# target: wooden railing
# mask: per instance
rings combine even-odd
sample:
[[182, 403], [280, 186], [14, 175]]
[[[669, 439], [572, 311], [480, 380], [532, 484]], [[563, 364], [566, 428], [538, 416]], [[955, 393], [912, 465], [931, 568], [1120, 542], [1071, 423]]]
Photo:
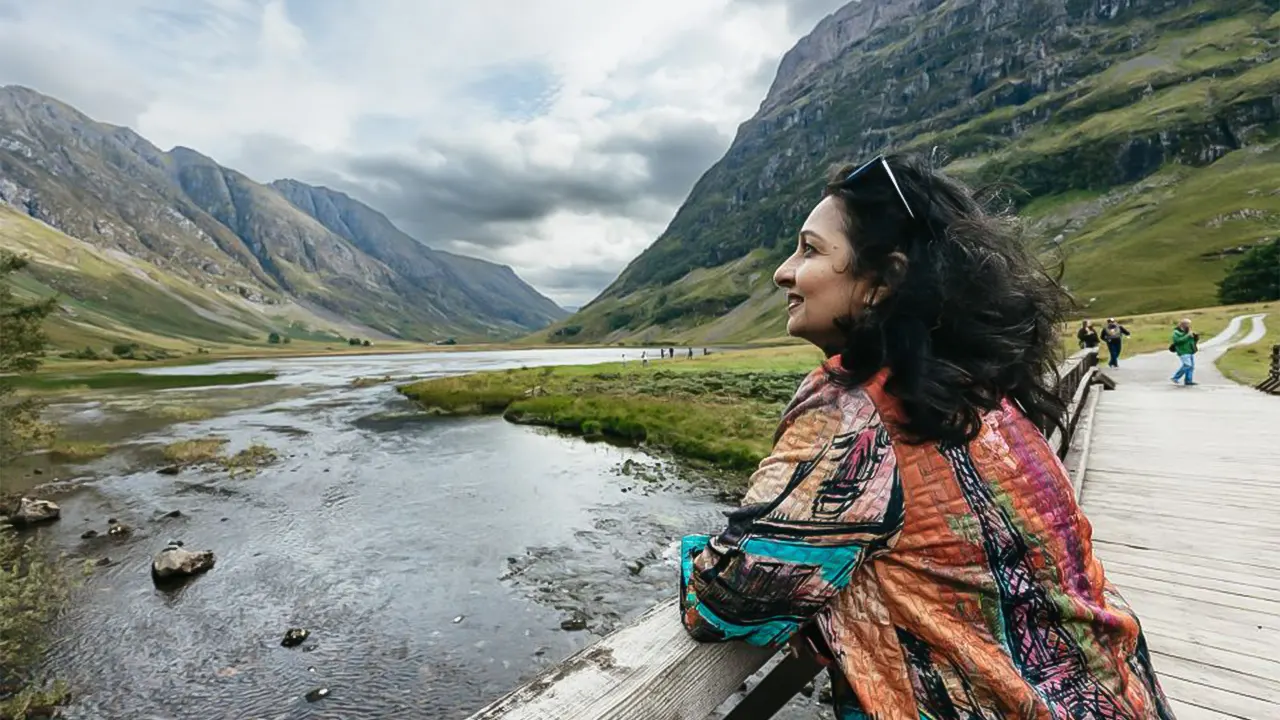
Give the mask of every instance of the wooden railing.
[[[724, 720], [764, 720], [771, 717], [821, 670], [812, 657], [796, 657], [738, 643], [703, 644], [689, 639], [681, 623], [675, 598], [652, 608], [635, 621], [582, 650], [471, 716], [470, 720], [701, 720], [720, 708], [756, 673], [769, 666], [763, 678], [724, 715]], [[1058, 394], [1068, 405], [1065, 431], [1055, 428], [1048, 437], [1059, 457], [1065, 457], [1097, 376], [1097, 350], [1084, 350], [1070, 357], [1059, 368]]]
[[1053, 426], [1040, 428], [1048, 435], [1049, 442], [1060, 458], [1066, 457], [1074, 433], [1086, 404], [1086, 400], [1097, 376], [1098, 352], [1096, 348], [1081, 351], [1067, 358], [1059, 367], [1058, 395], [1068, 408], [1063, 420], [1064, 428]]
[[1269, 373], [1269, 377], [1257, 386], [1258, 389], [1272, 394], [1280, 394], [1280, 345], [1276, 345], [1272, 347]]

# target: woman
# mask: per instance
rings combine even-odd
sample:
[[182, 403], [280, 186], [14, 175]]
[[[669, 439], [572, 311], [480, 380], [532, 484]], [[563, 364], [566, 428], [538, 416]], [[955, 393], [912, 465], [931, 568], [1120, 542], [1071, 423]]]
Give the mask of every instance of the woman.
[[1067, 473], [1038, 429], [1058, 423], [1064, 408], [1052, 389], [1057, 326], [1066, 304], [1064, 293], [1030, 256], [1009, 221], [986, 213], [964, 187], [909, 158], [895, 157], [836, 171], [800, 232], [795, 252], [777, 270], [773, 279], [787, 294], [788, 332], [821, 347], [828, 359], [804, 380], [785, 412], [772, 451], [753, 476], [742, 508], [730, 514], [728, 528], [715, 537], [689, 536], [683, 542], [681, 604], [684, 624], [696, 639], [708, 641], [739, 639], [763, 647], [803, 642], [830, 666], [837, 717], [882, 720], [1009, 718], [1144, 720], [1173, 717], [1153, 674], [1138, 620], [1106, 578], [1091, 548], [1091, 528], [1077, 505]]

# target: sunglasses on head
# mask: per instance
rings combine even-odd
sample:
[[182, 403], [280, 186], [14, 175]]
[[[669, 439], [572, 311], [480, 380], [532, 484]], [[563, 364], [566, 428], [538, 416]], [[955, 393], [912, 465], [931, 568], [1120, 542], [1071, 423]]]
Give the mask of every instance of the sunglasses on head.
[[840, 185], [848, 185], [873, 173], [882, 172], [888, 179], [895, 191], [903, 207], [911, 218], [915, 220], [915, 215], [902, 190], [886, 158], [882, 155], [873, 159], [850, 173], [841, 181]]

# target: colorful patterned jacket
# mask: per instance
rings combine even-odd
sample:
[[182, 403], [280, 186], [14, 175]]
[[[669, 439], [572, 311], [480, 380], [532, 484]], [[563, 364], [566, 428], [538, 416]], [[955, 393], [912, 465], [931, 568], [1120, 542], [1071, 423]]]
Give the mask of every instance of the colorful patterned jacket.
[[966, 446], [912, 445], [899, 438], [900, 406], [884, 389], [885, 371], [858, 389], [833, 384], [826, 370], [838, 368], [838, 356], [808, 376], [785, 411], [772, 453], [754, 474], [742, 508], [731, 514], [727, 529], [716, 537], [690, 536], [683, 540], [681, 603], [686, 629], [700, 641], [740, 640], [760, 646], [781, 646], [802, 630], [817, 628], [829, 651], [838, 719], [908, 720], [1033, 719], [1168, 720], [1174, 717], [1153, 673], [1138, 620], [1104, 575], [1091, 547], [1091, 527], [1079, 509], [1065, 469], [1037, 428], [1011, 403], [985, 415], [978, 437]]

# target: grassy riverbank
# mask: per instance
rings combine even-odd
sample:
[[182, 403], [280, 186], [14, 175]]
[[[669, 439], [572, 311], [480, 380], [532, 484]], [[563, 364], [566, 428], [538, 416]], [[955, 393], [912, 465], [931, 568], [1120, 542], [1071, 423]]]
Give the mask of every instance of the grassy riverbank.
[[34, 673], [48, 640], [47, 628], [65, 599], [69, 584], [63, 569], [58, 564], [44, 561], [40, 556], [40, 550], [30, 545], [9, 528], [0, 528], [0, 719], [36, 717], [50, 717], [53, 710], [65, 697], [67, 689], [60, 683], [46, 683]]
[[782, 347], [649, 362], [647, 367], [635, 362], [512, 370], [433, 379], [400, 386], [400, 392], [429, 410], [455, 415], [500, 414], [514, 422], [559, 428], [590, 437], [608, 437], [638, 443], [725, 470], [749, 471], [767, 454], [780, 412], [805, 374], [821, 363], [821, 353], [809, 347]]
[[276, 372], [252, 372], [199, 375], [161, 375], [136, 372], [77, 372], [22, 375], [9, 379], [8, 383], [21, 390], [44, 393], [84, 390], [153, 390], [250, 384], [275, 379]]

